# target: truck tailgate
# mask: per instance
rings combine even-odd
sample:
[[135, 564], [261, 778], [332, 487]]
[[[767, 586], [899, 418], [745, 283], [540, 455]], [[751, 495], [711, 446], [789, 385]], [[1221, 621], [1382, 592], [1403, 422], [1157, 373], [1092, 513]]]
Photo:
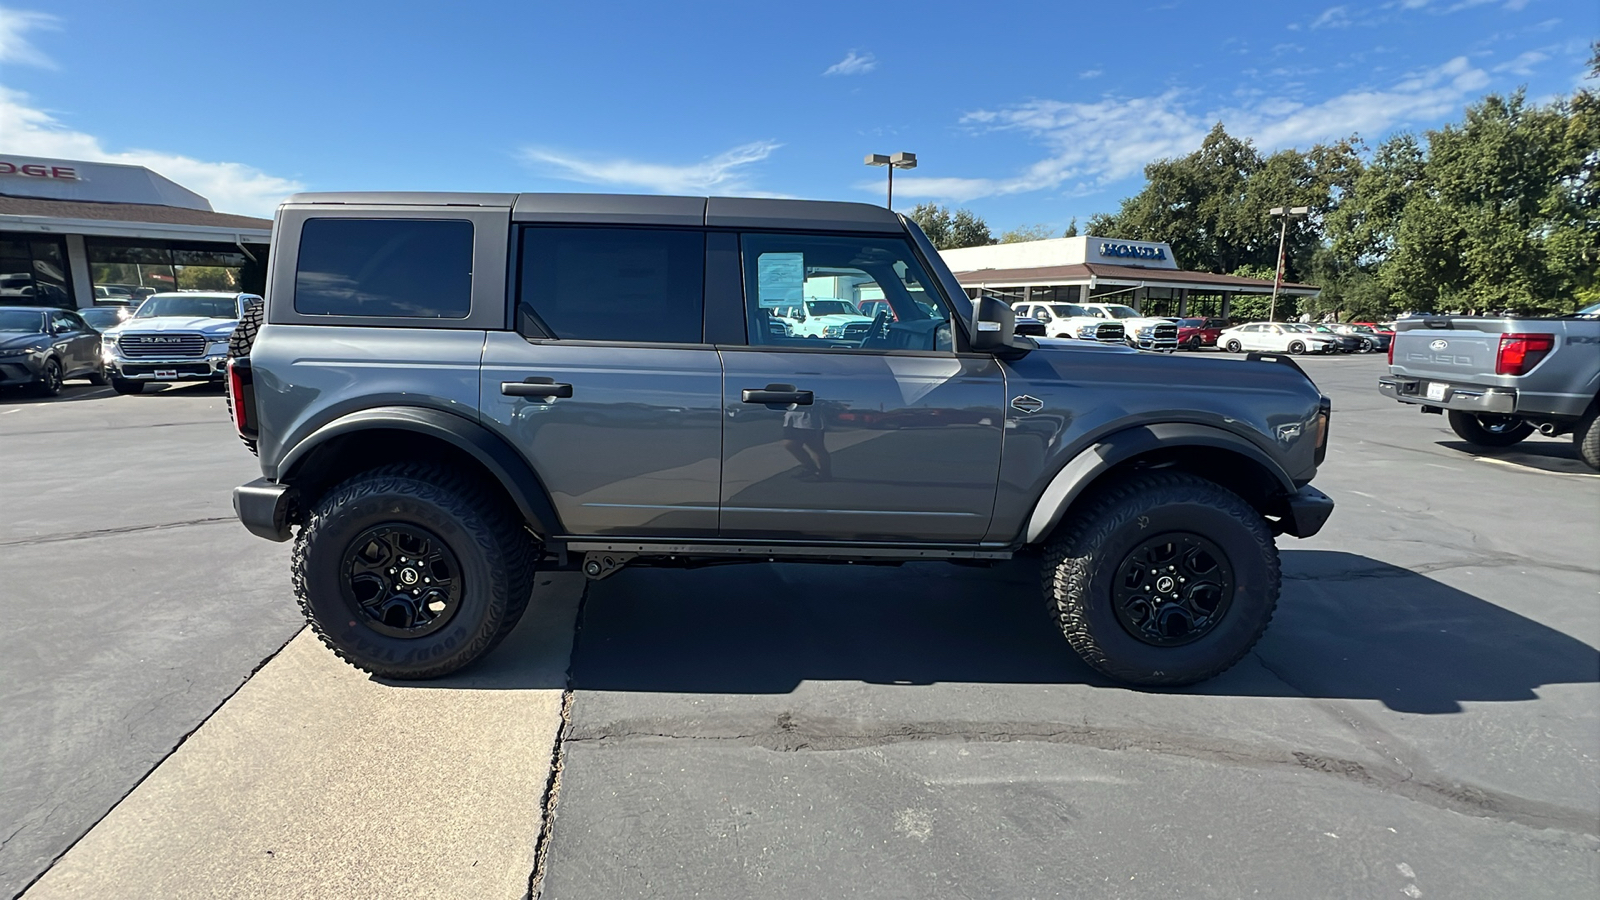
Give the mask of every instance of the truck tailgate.
[[1511, 330], [1505, 320], [1469, 321], [1442, 319], [1428, 319], [1418, 325], [1404, 324], [1395, 334], [1391, 372], [1398, 374], [1478, 384], [1494, 382], [1497, 356], [1501, 334]]

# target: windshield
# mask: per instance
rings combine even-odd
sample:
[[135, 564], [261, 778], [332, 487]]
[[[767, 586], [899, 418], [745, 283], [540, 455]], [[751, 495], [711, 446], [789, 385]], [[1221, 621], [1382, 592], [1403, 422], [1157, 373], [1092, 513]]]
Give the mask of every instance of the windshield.
[[42, 333], [43, 321], [43, 315], [38, 312], [22, 310], [8, 310], [0, 309], [0, 331], [9, 332], [36, 333]]
[[1067, 318], [1082, 317], [1090, 317], [1089, 311], [1080, 306], [1072, 304], [1052, 304], [1047, 307], [1055, 316]]
[[135, 318], [169, 317], [201, 317], [225, 319], [238, 319], [237, 301], [231, 297], [216, 297], [169, 295], [151, 297], [142, 304], [136, 314]]
[[1177, 319], [1177, 324], [1185, 327], [1196, 328], [1202, 328], [1206, 327], [1204, 319], [1192, 318]]
[[859, 315], [858, 310], [852, 308], [850, 304], [843, 300], [807, 300], [806, 305], [808, 315], [818, 316], [837, 315]]
[[1581, 309], [1575, 314], [1579, 316], [1600, 316], [1600, 302]]
[[1141, 317], [1139, 313], [1130, 307], [1123, 305], [1107, 305], [1103, 308], [1113, 317], [1119, 319], [1128, 319]]

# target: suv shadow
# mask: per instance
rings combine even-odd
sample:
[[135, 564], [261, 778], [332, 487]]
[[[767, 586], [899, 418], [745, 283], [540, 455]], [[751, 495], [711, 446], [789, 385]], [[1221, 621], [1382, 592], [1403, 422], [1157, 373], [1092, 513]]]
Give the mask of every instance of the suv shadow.
[[[1076, 683], [1115, 687], [1079, 660], [1044, 614], [1034, 560], [1022, 560], [988, 571], [937, 564], [912, 564], [895, 571], [853, 566], [744, 565], [686, 573], [646, 569], [630, 570], [589, 586], [573, 654], [572, 687], [580, 690], [709, 693], [790, 693], [802, 680], [841, 680], [883, 684], [980, 683]], [[1332, 551], [1283, 551], [1285, 585], [1274, 623], [1255, 650], [1265, 667], [1240, 666], [1210, 682], [1172, 692], [1198, 695], [1285, 696], [1379, 700], [1391, 709], [1430, 714], [1459, 712], [1464, 701], [1531, 701], [1541, 685], [1600, 681], [1600, 652], [1577, 639], [1427, 577], [1361, 556]], [[521, 677], [507, 670], [504, 683], [481, 687], [524, 687]]]

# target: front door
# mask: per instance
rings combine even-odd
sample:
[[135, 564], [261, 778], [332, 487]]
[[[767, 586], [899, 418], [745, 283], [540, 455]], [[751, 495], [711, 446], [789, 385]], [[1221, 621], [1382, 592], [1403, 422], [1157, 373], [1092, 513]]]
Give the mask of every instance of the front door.
[[[810, 541], [977, 543], [986, 532], [993, 509], [1003, 432], [1004, 375], [996, 360], [984, 354], [957, 354], [952, 345], [953, 317], [903, 238], [873, 236], [746, 234], [742, 238], [749, 347], [722, 347], [725, 389], [720, 533], [723, 537]], [[880, 311], [865, 329], [842, 329], [837, 336], [808, 337], [786, 334], [772, 311], [808, 298], [856, 303], [861, 295], [880, 293], [893, 310]]]

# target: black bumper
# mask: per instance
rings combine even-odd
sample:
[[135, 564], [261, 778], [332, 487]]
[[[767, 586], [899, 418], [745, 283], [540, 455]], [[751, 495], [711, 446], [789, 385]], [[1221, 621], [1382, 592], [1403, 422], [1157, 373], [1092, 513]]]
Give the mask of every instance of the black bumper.
[[297, 489], [261, 478], [235, 488], [233, 495], [233, 506], [242, 524], [253, 534], [279, 543], [291, 539], [290, 516], [298, 497]]
[[1307, 484], [1287, 500], [1287, 511], [1276, 524], [1276, 531], [1305, 539], [1318, 533], [1331, 515], [1335, 505], [1333, 499]]

